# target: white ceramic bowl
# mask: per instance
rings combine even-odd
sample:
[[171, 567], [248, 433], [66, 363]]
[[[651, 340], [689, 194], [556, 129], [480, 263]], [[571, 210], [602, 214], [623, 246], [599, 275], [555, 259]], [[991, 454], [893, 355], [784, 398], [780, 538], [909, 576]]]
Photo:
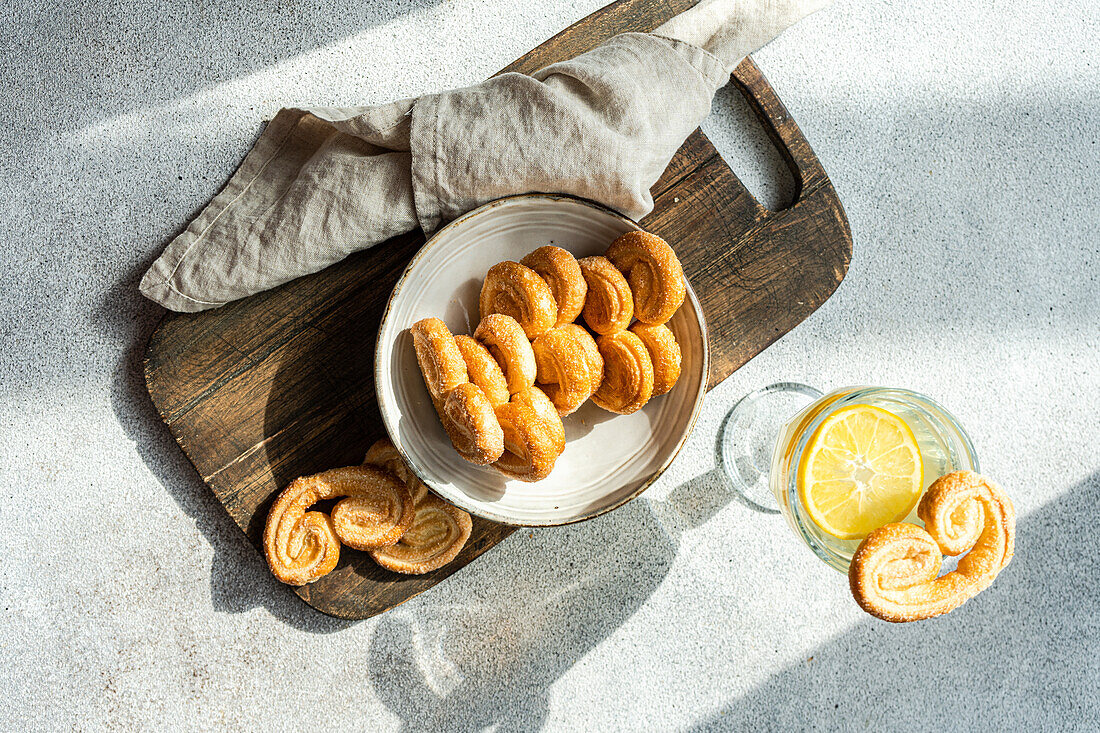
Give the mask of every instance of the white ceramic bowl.
[[587, 519], [620, 506], [642, 492], [674, 459], [694, 426], [705, 391], [708, 371], [706, 330], [699, 302], [688, 283], [686, 301], [668, 324], [682, 349], [682, 374], [672, 391], [654, 398], [640, 411], [626, 417], [609, 413], [589, 402], [564, 419], [567, 445], [549, 478], [533, 484], [509, 479], [489, 467], [478, 467], [461, 459], [452, 447], [438, 419], [418, 369], [409, 328], [416, 320], [439, 316], [455, 334], [472, 333], [478, 323], [478, 297], [486, 270], [502, 260], [517, 260], [545, 243], [563, 247], [579, 257], [601, 254], [618, 235], [639, 228], [633, 221], [592, 202], [559, 195], [530, 194], [497, 200], [468, 213], [439, 231], [415, 256], [394, 289], [379, 329], [376, 351], [376, 387], [381, 414], [392, 441], [419, 477], [438, 495], [473, 514], [502, 523], [527, 526], [558, 525]]

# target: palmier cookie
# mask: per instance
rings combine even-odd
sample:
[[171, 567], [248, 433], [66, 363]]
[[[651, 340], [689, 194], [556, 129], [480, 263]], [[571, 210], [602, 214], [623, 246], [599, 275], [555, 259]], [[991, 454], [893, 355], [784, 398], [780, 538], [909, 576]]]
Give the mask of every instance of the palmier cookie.
[[543, 419], [549, 428], [556, 447], [556, 452], [560, 455], [565, 449], [565, 435], [563, 422], [554, 404], [542, 389], [536, 386], [518, 393], [511, 398], [514, 403], [525, 405], [533, 409], [537, 415]]
[[465, 460], [478, 465], [487, 465], [500, 458], [504, 450], [504, 433], [494, 413], [494, 408], [482, 390], [473, 383], [467, 382], [450, 391], [444, 399], [441, 417], [445, 429], [454, 447]]
[[619, 414], [630, 414], [642, 408], [652, 396], [654, 380], [653, 366], [646, 348], [641, 339], [631, 331], [621, 331], [611, 334], [600, 336], [597, 341], [600, 353], [604, 360], [604, 377], [599, 389], [593, 394], [592, 399], [600, 408]]
[[505, 449], [503, 455], [492, 465], [500, 472], [523, 481], [534, 482], [546, 478], [552, 470], [559, 454], [558, 445], [551, 427], [533, 408], [518, 402], [511, 402], [496, 408], [496, 415], [504, 432]]
[[465, 362], [447, 326], [439, 318], [428, 318], [416, 322], [410, 329], [418, 362], [427, 388], [437, 411], [441, 411], [443, 400], [446, 394], [459, 385], [469, 381]]
[[576, 259], [565, 249], [551, 245], [546, 245], [535, 250], [521, 260], [521, 264], [533, 270], [548, 284], [557, 306], [557, 315], [556, 326], [572, 323], [581, 313], [586, 300], [587, 286]]
[[486, 275], [480, 295], [479, 305], [482, 321], [490, 314], [504, 314], [512, 317], [520, 324], [529, 339], [537, 336], [555, 325], [557, 318], [557, 306], [548, 284], [532, 269], [513, 261], [505, 261], [493, 266]]
[[499, 364], [485, 346], [472, 337], [464, 335], [456, 335], [455, 341], [466, 364], [469, 380], [482, 389], [491, 404], [495, 407], [508, 401], [510, 395], [504, 374]]
[[282, 491], [269, 510], [263, 536], [264, 554], [274, 575], [282, 582], [298, 586], [313, 582], [331, 571], [338, 564], [341, 542], [333, 519], [321, 511], [306, 511], [317, 502], [338, 497], [354, 497], [369, 505], [382, 507], [377, 516], [385, 517], [373, 533], [376, 543], [394, 542], [412, 523], [412, 498], [405, 486], [385, 472], [373, 467], [360, 466], [334, 469], [311, 476], [298, 478]]
[[669, 392], [677, 381], [681, 372], [681, 350], [671, 330], [665, 325], [649, 325], [638, 322], [631, 326], [630, 330], [640, 338], [646, 347], [652, 363], [654, 376], [653, 395], [660, 395]]
[[667, 322], [684, 301], [686, 288], [681, 264], [671, 246], [658, 236], [645, 232], [636, 231], [623, 234], [610, 245], [605, 256], [625, 275], [631, 290], [634, 302], [634, 317], [647, 324], [661, 324]]
[[474, 338], [485, 346], [503, 370], [509, 392], [513, 394], [534, 385], [536, 375], [536, 363], [530, 342], [517, 321], [510, 316], [499, 314], [491, 314], [483, 318], [475, 331]]
[[366, 550], [390, 545], [397, 541], [412, 524], [415, 502], [407, 486], [388, 472], [373, 466], [358, 466], [347, 469], [336, 469], [341, 474], [327, 479], [337, 484], [354, 482], [370, 488], [340, 500], [333, 508], [331, 515], [334, 530], [342, 543], [355, 549]]
[[410, 468], [389, 438], [381, 438], [371, 445], [364, 458], [363, 464], [379, 467], [388, 471], [406, 485], [412, 496], [414, 504], [423, 499], [428, 493], [427, 487]]
[[537, 367], [536, 379], [561, 415], [568, 415], [575, 411], [596, 391], [602, 381], [604, 364], [596, 342], [585, 329], [575, 324], [568, 324], [552, 329], [536, 339], [532, 345]]
[[[870, 532], [854, 553], [848, 570], [851, 592], [862, 609], [881, 619], [892, 622], [905, 622], [929, 618], [949, 612], [987, 588], [1013, 558], [1015, 539], [1015, 512], [1013, 504], [998, 485], [979, 474], [969, 471], [956, 471], [940, 477], [927, 489], [917, 508], [917, 515], [925, 524], [924, 528], [908, 523], [889, 523]], [[943, 554], [958, 555], [965, 552], [953, 571], [940, 576]]]
[[577, 261], [588, 287], [583, 312], [584, 320], [591, 329], [599, 334], [613, 333], [627, 328], [634, 316], [634, 304], [630, 286], [622, 273], [606, 257], [592, 256]]
[[392, 571], [405, 574], [424, 574], [444, 566], [455, 558], [469, 539], [472, 529], [472, 520], [468, 513], [453, 506], [433, 495], [429, 495], [417, 505], [412, 525], [396, 544], [370, 551], [371, 558], [381, 566]]

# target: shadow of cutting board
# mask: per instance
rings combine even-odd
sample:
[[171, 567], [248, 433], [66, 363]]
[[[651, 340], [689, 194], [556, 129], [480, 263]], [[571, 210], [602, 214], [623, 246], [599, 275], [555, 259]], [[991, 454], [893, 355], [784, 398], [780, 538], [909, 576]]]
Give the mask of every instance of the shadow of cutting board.
[[[418, 232], [396, 238], [316, 274], [212, 311], [195, 314], [168, 313], [150, 339], [145, 361], [146, 382], [155, 407], [202, 478], [258, 549], [269, 503], [294, 477], [361, 462], [366, 447], [384, 434], [373, 385], [373, 347], [382, 312], [393, 285], [425, 238]], [[653, 190], [655, 209], [640, 225], [670, 241], [681, 257], [686, 274], [702, 303], [710, 334], [709, 388], [714, 386], [808, 316], [832, 294], [845, 275], [851, 256], [851, 237], [843, 210], [830, 181], [789, 114], [750, 58], [738, 67], [733, 78], [779, 149], [797, 182], [794, 204], [780, 212], [767, 211], [749, 193], [699, 129], [689, 137]], [[365, 553], [344, 549], [337, 569], [314, 584], [291, 590], [321, 612], [344, 618], [366, 618], [386, 610], [447, 578], [507, 537], [515, 528], [475, 518], [472, 537], [454, 563], [425, 576], [401, 576], [378, 567]], [[694, 0], [621, 0], [591, 15], [514, 62], [503, 71], [529, 72], [586, 51], [618, 32], [647, 31], [694, 4]]]

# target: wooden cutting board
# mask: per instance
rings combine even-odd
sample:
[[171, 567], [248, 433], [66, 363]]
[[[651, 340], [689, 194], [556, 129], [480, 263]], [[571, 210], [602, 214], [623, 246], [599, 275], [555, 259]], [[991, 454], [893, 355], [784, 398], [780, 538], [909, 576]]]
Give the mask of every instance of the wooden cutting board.
[[[167, 314], [150, 339], [145, 360], [146, 383], [157, 410], [200, 475], [258, 549], [269, 502], [295, 477], [360, 462], [367, 447], [384, 434], [373, 385], [373, 347], [383, 308], [395, 282], [424, 240], [419, 232], [401, 236], [314, 275], [218, 309], [196, 314]], [[845, 215], [831, 183], [792, 118], [750, 58], [738, 67], [733, 78], [786, 160], [796, 181], [795, 203], [784, 211], [768, 212], [749, 193], [699, 129], [690, 136], [653, 190], [656, 209], [639, 224], [669, 241], [681, 256], [686, 275], [702, 301], [711, 340], [709, 387], [713, 387], [809, 315], [833, 293], [845, 275], [851, 256], [851, 238]], [[379, 568], [365, 553], [344, 549], [337, 569], [314, 584], [292, 590], [318, 611], [344, 618], [366, 618], [386, 610], [444, 580], [507, 537], [515, 528], [475, 518], [472, 538], [455, 561], [430, 575], [401, 576]], [[591, 15], [522, 57], [503, 71], [528, 72], [581, 53], [622, 31], [647, 32], [693, 4], [695, 0], [621, 0]]]

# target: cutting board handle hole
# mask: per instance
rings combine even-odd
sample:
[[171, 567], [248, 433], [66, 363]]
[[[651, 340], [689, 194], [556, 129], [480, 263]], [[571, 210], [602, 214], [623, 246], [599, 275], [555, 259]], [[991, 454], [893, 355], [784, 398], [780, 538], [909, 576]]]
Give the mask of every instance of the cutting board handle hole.
[[717, 92], [712, 107], [714, 111], [723, 110], [721, 115], [712, 114], [703, 121], [702, 128], [722, 157], [760, 204], [774, 213], [790, 207], [794, 202], [797, 191], [796, 181], [787, 162], [765, 130], [752, 108], [736, 85], [731, 83]]

